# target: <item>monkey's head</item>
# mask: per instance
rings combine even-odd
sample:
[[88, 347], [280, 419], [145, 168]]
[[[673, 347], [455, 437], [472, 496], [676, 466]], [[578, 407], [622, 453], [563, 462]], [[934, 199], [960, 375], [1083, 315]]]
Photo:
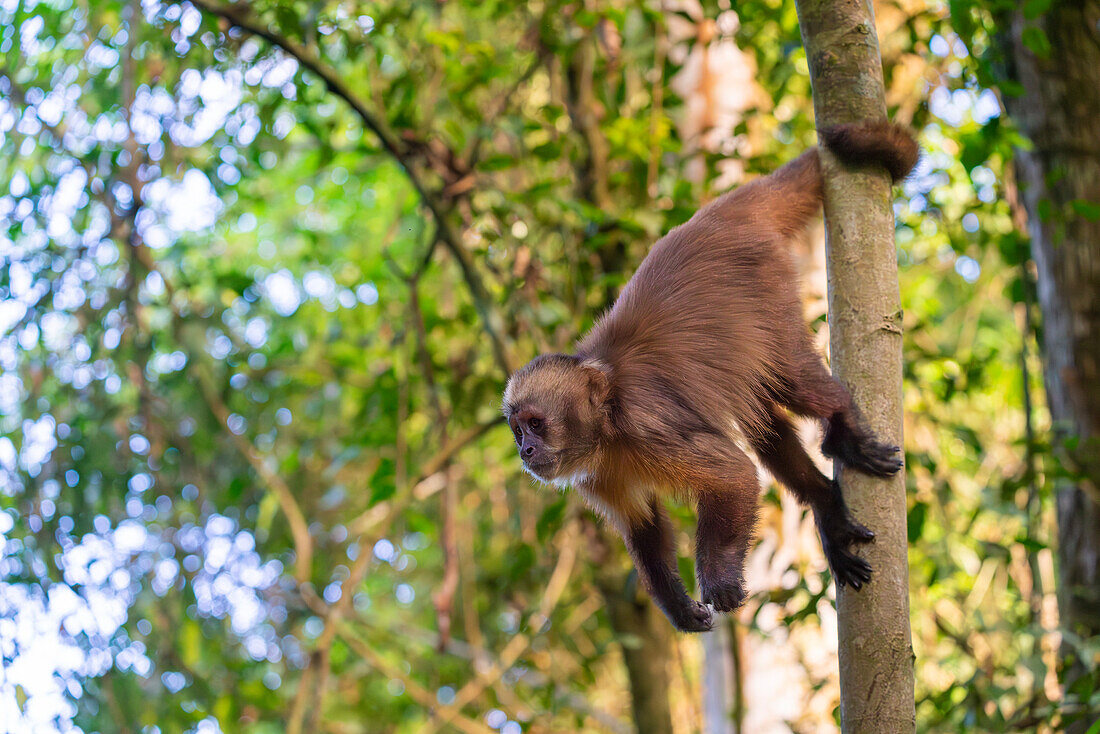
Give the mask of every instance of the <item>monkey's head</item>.
[[608, 402], [609, 386], [606, 368], [594, 361], [587, 361], [572, 355], [550, 354], [537, 357], [510, 377], [503, 398], [503, 413], [514, 435], [525, 469], [534, 476], [547, 482], [585, 470], [586, 462], [598, 448], [608, 428], [609, 414]]

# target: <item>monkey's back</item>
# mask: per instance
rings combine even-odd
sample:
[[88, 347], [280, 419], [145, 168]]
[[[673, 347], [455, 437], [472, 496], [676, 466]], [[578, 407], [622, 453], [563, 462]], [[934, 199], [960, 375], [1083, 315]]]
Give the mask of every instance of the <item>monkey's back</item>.
[[[638, 431], [652, 437], [671, 430], [729, 433], [734, 422], [739, 430], [754, 433], [764, 429], [770, 396], [780, 395], [795, 365], [788, 357], [805, 348], [808, 333], [802, 314], [795, 271], [782, 221], [775, 216], [774, 206], [780, 203], [766, 187], [750, 184], [714, 201], [654, 245], [609, 312], [580, 343], [578, 352], [606, 363], [610, 367], [613, 393], [624, 432]], [[816, 209], [816, 192], [802, 190], [815, 201], [790, 202], [805, 225]]]

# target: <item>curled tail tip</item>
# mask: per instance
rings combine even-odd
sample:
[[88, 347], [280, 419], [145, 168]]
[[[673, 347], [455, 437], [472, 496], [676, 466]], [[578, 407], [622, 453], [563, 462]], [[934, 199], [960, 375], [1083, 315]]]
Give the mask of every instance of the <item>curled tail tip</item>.
[[884, 166], [890, 173], [894, 182], [904, 179], [916, 165], [920, 156], [920, 150], [912, 132], [904, 126], [886, 121], [834, 125], [821, 130], [819, 136], [823, 144], [845, 162], [858, 165], [876, 163]]

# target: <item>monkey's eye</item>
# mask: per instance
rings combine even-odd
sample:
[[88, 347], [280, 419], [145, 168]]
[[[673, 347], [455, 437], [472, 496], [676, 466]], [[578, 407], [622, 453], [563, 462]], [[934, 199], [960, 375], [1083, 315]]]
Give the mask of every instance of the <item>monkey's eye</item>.
[[538, 418], [532, 418], [528, 420], [528, 425], [531, 430], [538, 430], [542, 424], [542, 420]]

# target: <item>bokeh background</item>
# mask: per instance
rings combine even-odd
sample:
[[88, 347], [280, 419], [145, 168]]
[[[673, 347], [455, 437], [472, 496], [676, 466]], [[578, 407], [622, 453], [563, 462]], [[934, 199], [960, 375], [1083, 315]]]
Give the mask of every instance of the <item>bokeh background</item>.
[[[334, 0], [241, 3], [90, 0], [0, 0], [0, 732], [660, 732], [832, 732], [838, 727], [834, 590], [809, 516], [771, 483], [748, 573], [751, 600], [729, 623], [706, 637], [676, 636], [640, 592], [620, 543], [572, 497], [533, 484], [521, 471], [498, 407], [506, 373], [542, 350], [565, 350], [611, 301], [654, 240], [716, 194], [777, 167], [815, 142], [808, 72], [792, 0], [607, 0], [413, 0], [398, 3]], [[900, 0], [875, 3], [891, 116], [918, 131], [925, 155], [894, 201], [905, 332], [905, 438], [918, 729], [923, 732], [1055, 731], [1098, 710], [1095, 676], [1066, 687], [1064, 660], [1095, 660], [1097, 640], [1069, 633], [1058, 613], [1053, 495], [1073, 472], [1059, 457], [1044, 399], [1035, 280], [1011, 165], [1024, 140], [1006, 112], [997, 2]], [[827, 345], [821, 233], [792, 245], [802, 267], [808, 320]], [[691, 508], [677, 507], [682, 568], [691, 585]]]

